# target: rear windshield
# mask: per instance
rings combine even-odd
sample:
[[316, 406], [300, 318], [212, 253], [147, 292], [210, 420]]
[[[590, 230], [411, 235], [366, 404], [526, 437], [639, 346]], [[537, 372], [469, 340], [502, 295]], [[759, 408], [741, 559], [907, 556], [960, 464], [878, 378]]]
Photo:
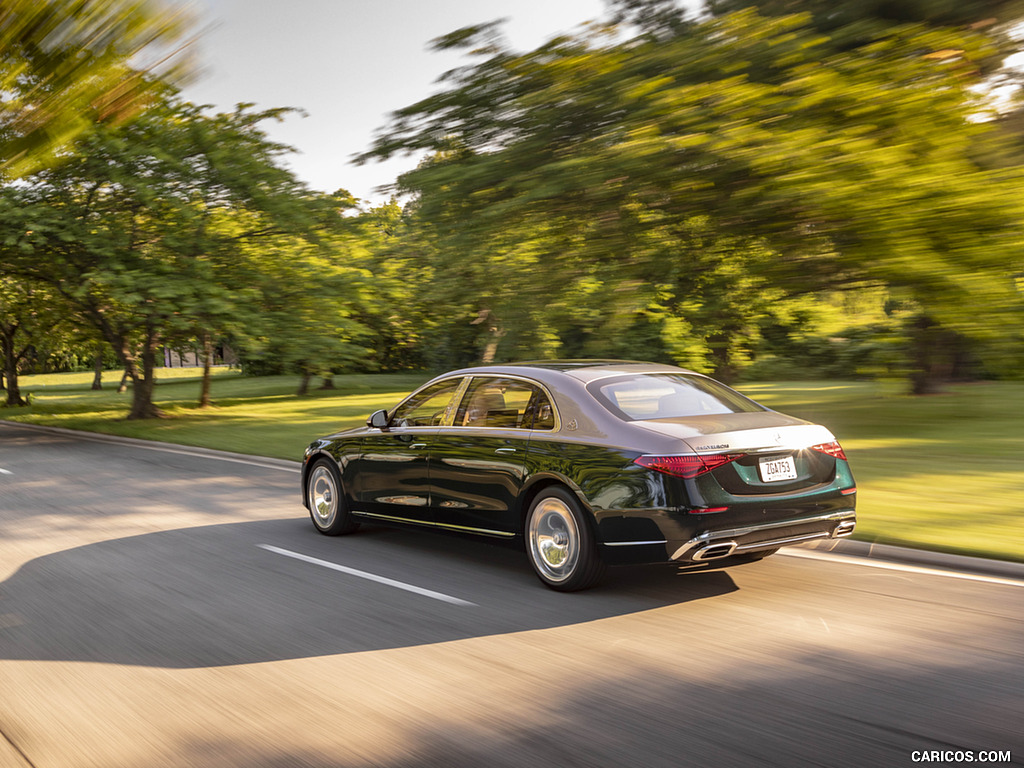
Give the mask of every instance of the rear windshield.
[[702, 376], [683, 374], [638, 374], [598, 380], [588, 385], [588, 389], [609, 411], [625, 420], [646, 420], [701, 416], [718, 414], [763, 411], [767, 409], [724, 385]]

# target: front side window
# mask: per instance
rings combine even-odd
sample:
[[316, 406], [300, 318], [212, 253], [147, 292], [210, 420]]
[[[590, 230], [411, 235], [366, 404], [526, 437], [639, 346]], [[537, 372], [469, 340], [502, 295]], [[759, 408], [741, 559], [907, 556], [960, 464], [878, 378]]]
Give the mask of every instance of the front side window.
[[539, 387], [520, 380], [496, 377], [474, 377], [461, 402], [454, 421], [454, 426], [524, 429], [552, 429], [554, 425], [554, 415], [549, 399]]
[[461, 383], [462, 378], [455, 378], [436, 383], [416, 393], [397, 407], [390, 419], [391, 426], [436, 426], [440, 425], [456, 391]]
[[647, 420], [702, 416], [729, 413], [765, 411], [764, 407], [722, 384], [702, 376], [683, 374], [637, 374], [592, 382], [587, 388], [607, 409], [624, 420]]

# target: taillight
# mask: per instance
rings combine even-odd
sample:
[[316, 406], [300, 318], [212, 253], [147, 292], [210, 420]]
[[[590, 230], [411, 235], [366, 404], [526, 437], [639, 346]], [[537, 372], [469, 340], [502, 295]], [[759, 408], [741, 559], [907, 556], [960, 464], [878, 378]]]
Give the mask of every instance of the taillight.
[[710, 454], [708, 455], [681, 455], [659, 456], [643, 455], [634, 460], [635, 464], [669, 475], [690, 479], [710, 471], [741, 458], [745, 454]]
[[836, 441], [812, 446], [811, 449], [816, 451], [821, 452], [838, 459], [847, 460], [846, 455], [839, 443]]

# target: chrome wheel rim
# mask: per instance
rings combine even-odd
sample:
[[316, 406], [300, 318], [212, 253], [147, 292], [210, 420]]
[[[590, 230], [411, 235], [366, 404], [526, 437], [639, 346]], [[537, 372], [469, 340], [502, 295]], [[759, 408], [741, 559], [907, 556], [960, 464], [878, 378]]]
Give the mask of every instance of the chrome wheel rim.
[[558, 498], [550, 497], [541, 501], [534, 510], [530, 520], [529, 535], [529, 543], [533, 562], [545, 578], [553, 582], [562, 582], [572, 575], [579, 557], [580, 549], [580, 539], [576, 521], [567, 504]]
[[314, 469], [309, 481], [309, 496], [314, 520], [319, 527], [326, 528], [332, 524], [337, 514], [338, 507], [337, 488], [333, 475], [327, 467], [321, 465]]

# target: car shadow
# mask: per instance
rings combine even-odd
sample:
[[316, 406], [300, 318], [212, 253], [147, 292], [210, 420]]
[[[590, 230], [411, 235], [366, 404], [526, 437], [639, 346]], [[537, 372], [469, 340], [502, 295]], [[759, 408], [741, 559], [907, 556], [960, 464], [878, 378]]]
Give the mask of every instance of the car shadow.
[[[176, 668], [211, 667], [397, 648], [568, 625], [721, 597], [738, 589], [726, 570], [682, 574], [671, 566], [610, 569], [603, 585], [585, 592], [565, 594], [545, 589], [534, 576], [521, 550], [453, 537], [382, 527], [365, 527], [351, 536], [332, 538], [315, 533], [307, 520], [291, 518], [179, 529], [105, 541], [47, 555], [26, 563], [0, 585], [0, 660], [65, 660]], [[371, 581], [366, 573], [392, 582]]]

